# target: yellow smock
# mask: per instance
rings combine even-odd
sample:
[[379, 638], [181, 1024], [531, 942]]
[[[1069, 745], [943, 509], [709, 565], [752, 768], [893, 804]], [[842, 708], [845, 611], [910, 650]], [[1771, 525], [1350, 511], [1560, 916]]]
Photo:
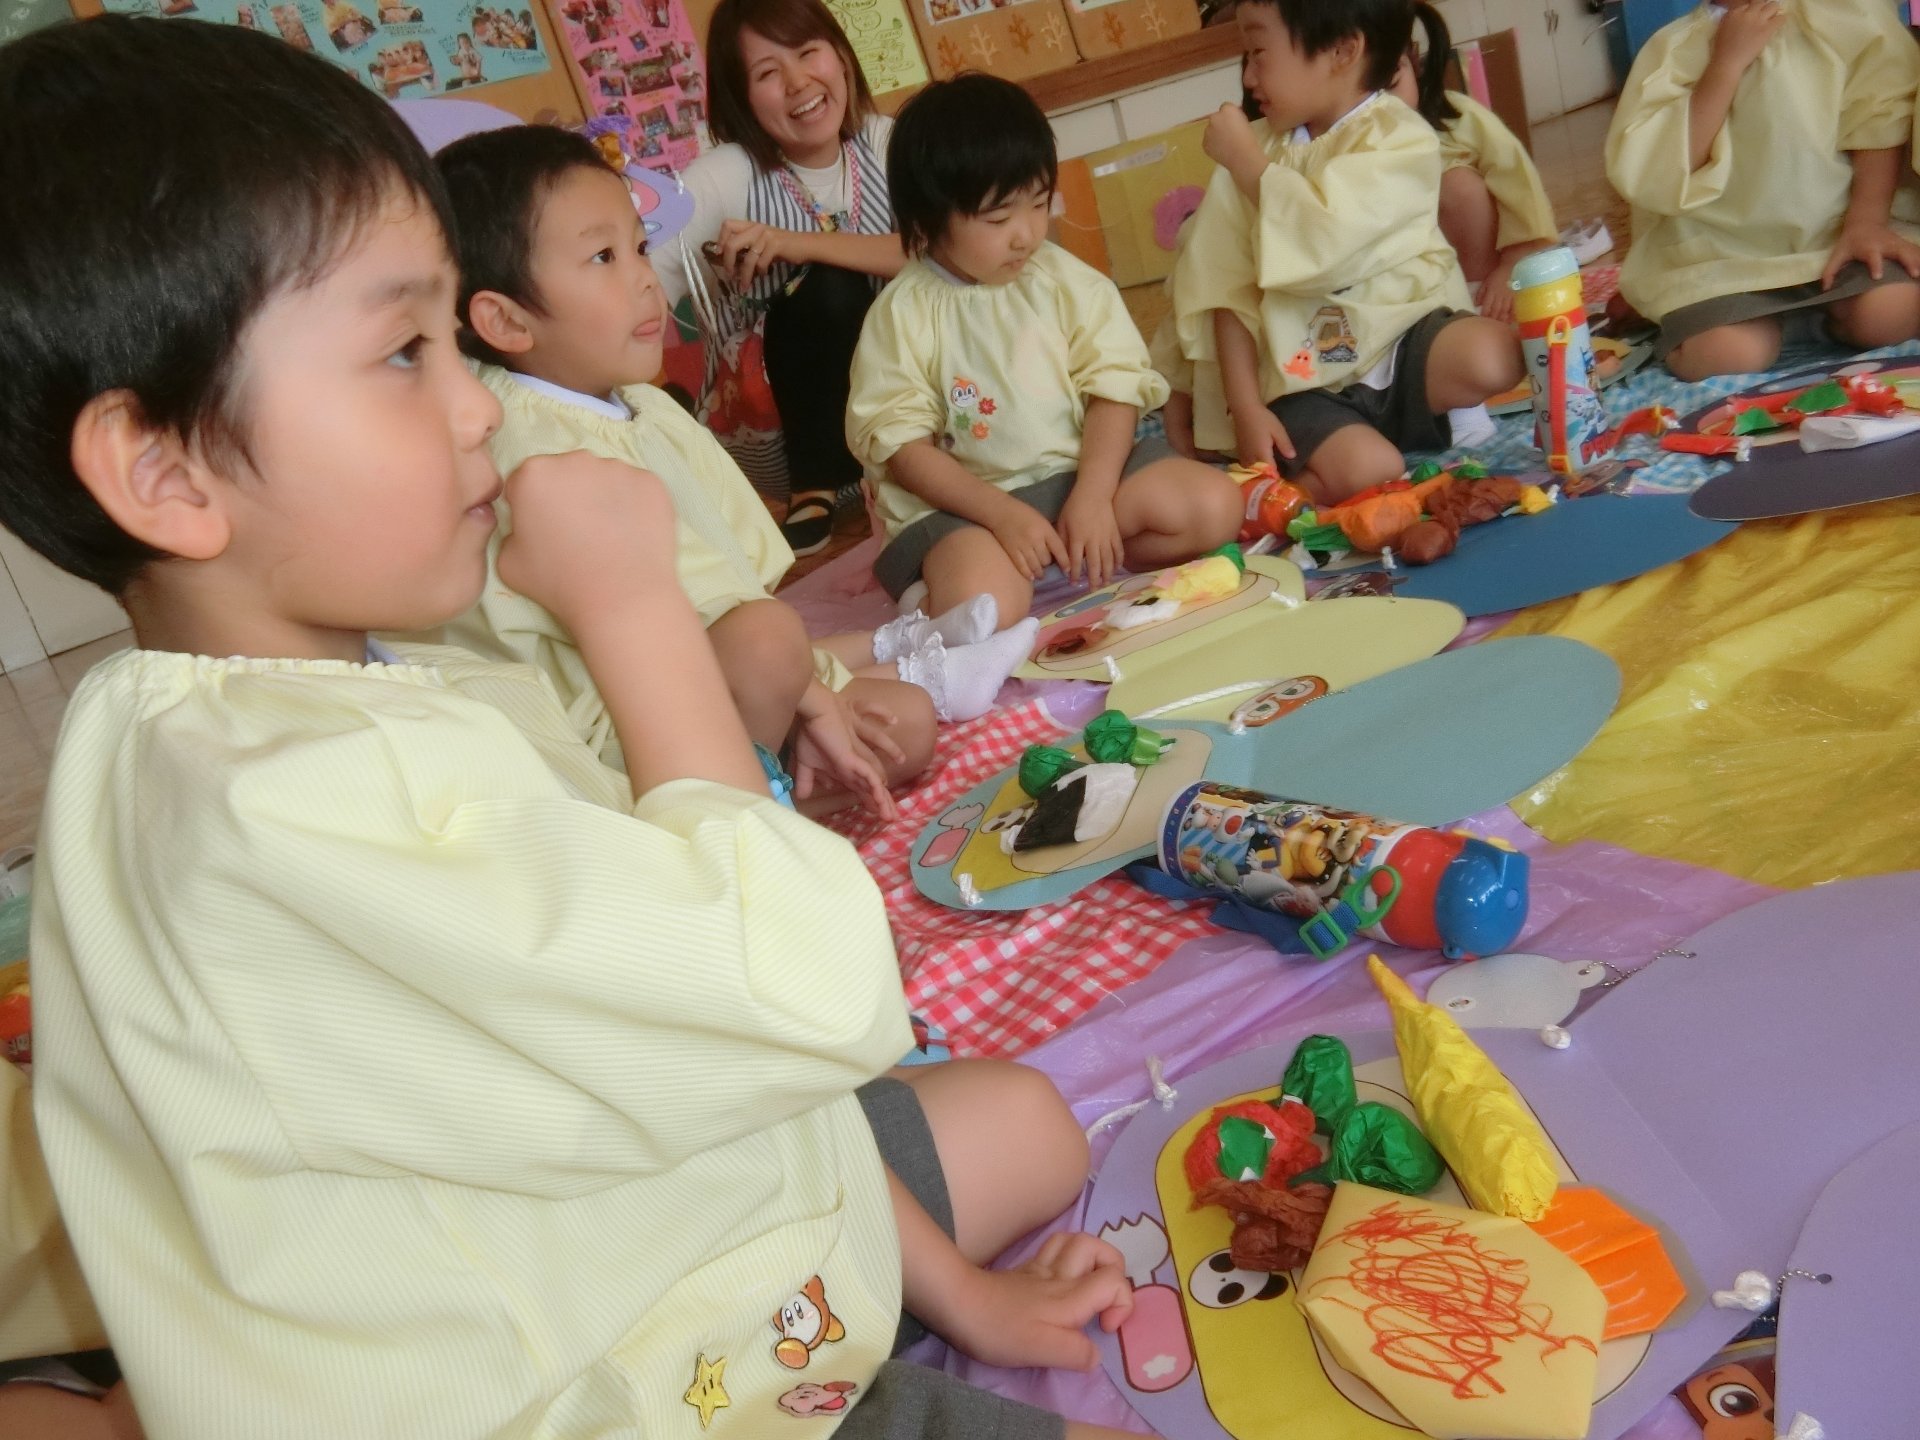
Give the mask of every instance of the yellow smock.
[[[595, 760], [536, 671], [423, 647], [404, 664], [236, 660], [132, 650], [100, 664], [72, 698], [49, 783], [34, 895], [35, 1112], [58, 1200], [151, 1440], [694, 1436], [703, 1430], [687, 1396], [725, 1395], [708, 1435], [765, 1435], [790, 1422], [775, 1401], [801, 1379], [868, 1381], [889, 1352], [900, 1311], [900, 1258], [884, 1167], [853, 1089], [892, 1065], [911, 1040], [882, 899], [850, 844], [763, 796], [684, 779], [632, 800], [625, 779]], [[842, 1333], [798, 1372], [776, 1358], [772, 1319], [816, 1278]]]
[[[1651, 321], [1707, 299], [1816, 282], [1840, 233], [1854, 177], [1847, 152], [1906, 145], [1912, 137], [1920, 52], [1886, 0], [1782, 0], [1786, 21], [1742, 78], [1704, 166], [1690, 171], [1689, 102], [1708, 61], [1718, 21], [1707, 5], [1659, 30], [1639, 53], [1617, 106], [1605, 146], [1608, 178], [1632, 207], [1632, 243], [1619, 279], [1623, 295]], [[1920, 229], [1895, 222], [1906, 238], [1920, 240]]]
[[[739, 468], [711, 434], [664, 392], [650, 385], [628, 386], [617, 393], [633, 417], [624, 422], [524, 385], [502, 368], [480, 365], [474, 371], [502, 403], [503, 423], [490, 444], [494, 461], [504, 476], [531, 457], [581, 450], [658, 474], [673, 500], [676, 517], [676, 565], [679, 582], [707, 626], [742, 603], [766, 598], [795, 560], [792, 551]], [[488, 548], [488, 579], [473, 609], [427, 638], [461, 646], [485, 658], [533, 665], [546, 674], [576, 723], [607, 764], [623, 764], [609, 715], [573, 638], [543, 606], [503, 585], [497, 573], [498, 550], [511, 530], [511, 509], [500, 501], [498, 526]], [[814, 651], [814, 672], [830, 689], [842, 690], [852, 677], [846, 666], [823, 651]]]
[[1241, 193], [1228, 171], [1217, 169], [1176, 261], [1173, 281], [1180, 349], [1194, 365], [1196, 443], [1203, 449], [1232, 451], [1235, 442], [1223, 395], [1213, 333], [1213, 311], [1228, 310], [1257, 337], [1261, 391], [1266, 400], [1313, 389], [1340, 389], [1385, 361], [1406, 331], [1434, 309], [1470, 307], [1469, 293], [1455, 253], [1438, 226], [1439, 140], [1426, 120], [1391, 95], [1376, 92], [1318, 138], [1299, 143], [1274, 135], [1263, 120], [1253, 126], [1272, 162], [1262, 177], [1257, 208]]
[[1538, 171], [1524, 145], [1495, 113], [1465, 94], [1448, 91], [1447, 96], [1459, 112], [1459, 118], [1438, 130], [1443, 172], [1468, 167], [1480, 175], [1497, 207], [1497, 249], [1540, 241], [1558, 241], [1559, 228]]
[[877, 495], [877, 513], [891, 537], [934, 509], [895, 482], [887, 467], [894, 454], [910, 443], [934, 436], [971, 474], [1006, 492], [1077, 469], [1088, 399], [1102, 398], [1148, 411], [1163, 404], [1168, 392], [1112, 280], [1049, 241], [1040, 248], [1011, 282], [998, 285], [959, 283], [922, 259], [912, 260], [873, 302], [854, 357], [846, 424], [849, 449], [863, 464]]

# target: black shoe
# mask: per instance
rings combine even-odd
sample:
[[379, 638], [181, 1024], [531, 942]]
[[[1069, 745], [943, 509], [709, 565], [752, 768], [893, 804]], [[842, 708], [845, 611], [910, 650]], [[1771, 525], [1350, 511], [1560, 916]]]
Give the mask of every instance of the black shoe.
[[782, 532], [796, 558], [813, 555], [827, 547], [832, 535], [835, 495], [825, 491], [806, 491], [790, 497], [787, 517], [782, 526]]

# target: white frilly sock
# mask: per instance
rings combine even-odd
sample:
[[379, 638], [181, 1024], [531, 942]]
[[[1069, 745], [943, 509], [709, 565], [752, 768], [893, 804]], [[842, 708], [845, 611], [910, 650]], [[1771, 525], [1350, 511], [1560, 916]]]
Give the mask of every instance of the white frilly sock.
[[949, 647], [955, 648], [977, 644], [995, 634], [998, 620], [997, 603], [992, 594], [981, 594], [930, 620], [917, 609], [875, 629], [872, 642], [875, 662], [880, 663], [897, 660], [924, 647], [931, 637], [936, 637]]
[[920, 649], [894, 659], [899, 679], [929, 691], [939, 720], [947, 722], [970, 720], [990, 710], [1002, 685], [1030, 653], [1039, 629], [1039, 621], [1031, 617], [978, 643], [948, 648], [936, 632]]

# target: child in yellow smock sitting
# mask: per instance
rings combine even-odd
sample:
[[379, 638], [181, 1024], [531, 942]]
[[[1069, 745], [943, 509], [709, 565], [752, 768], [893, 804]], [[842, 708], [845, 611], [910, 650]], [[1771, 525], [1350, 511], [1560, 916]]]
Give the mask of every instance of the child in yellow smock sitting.
[[[57, 563], [122, 598], [139, 645], [95, 667], [70, 703], [48, 784], [34, 899], [35, 1118], [59, 1207], [151, 1440], [770, 1435], [805, 1414], [840, 1414], [840, 1436], [1063, 1435], [1062, 1420], [890, 1359], [906, 1310], [994, 1364], [1096, 1364], [1088, 1321], [1119, 1325], [1131, 1301], [1119, 1253], [1089, 1236], [1056, 1236], [1028, 1268], [990, 1273], [979, 1264], [1080, 1195], [1088, 1156], [1077, 1122], [1042, 1075], [1012, 1064], [960, 1062], [881, 1079], [911, 1038], [883, 901], [850, 845], [773, 801], [699, 615], [680, 588], [667, 487], [625, 465], [581, 453], [532, 459], [504, 484], [517, 520], [499, 574], [562, 621], [587, 660], [624, 747], [626, 776], [602, 765], [538, 671], [445, 648], [387, 649], [369, 631], [428, 629], [465, 610], [484, 585], [501, 481], [486, 450], [501, 407], [459, 356], [449, 216], [438, 174], [398, 115], [344, 71], [243, 27], [110, 16], [37, 33], [0, 50], [0, 522]], [[141, 165], [114, 163], [137, 130]]]
[[1439, 218], [1442, 231], [1454, 248], [1468, 282], [1479, 285], [1480, 313], [1505, 322], [1513, 318], [1512, 272], [1519, 259], [1559, 243], [1559, 228], [1536, 166], [1519, 139], [1494, 112], [1467, 95], [1444, 89], [1444, 75], [1453, 44], [1443, 18], [1428, 4], [1415, 7], [1426, 36], [1425, 54], [1411, 48], [1396, 72], [1390, 91], [1431, 123], [1440, 140], [1442, 163]]
[[889, 538], [875, 564], [875, 577], [896, 598], [924, 576], [933, 613], [983, 594], [993, 596], [1003, 622], [1026, 615], [1035, 581], [1053, 564], [1072, 578], [1104, 585], [1121, 565], [1142, 571], [1189, 560], [1232, 540], [1239, 525], [1239, 493], [1221, 471], [1178, 456], [1161, 440], [1133, 444], [1137, 418], [1167, 394], [1114, 283], [1046, 239], [1057, 169], [1053, 134], [1038, 106], [1017, 84], [973, 73], [927, 87], [899, 115], [889, 153], [889, 186], [903, 241], [913, 258], [873, 303], [856, 350], [847, 418], [848, 445], [863, 463]]
[[1920, 51], [1886, 0], [1733, 0], [1701, 7], [1657, 32], [1640, 52], [1620, 98], [1606, 142], [1607, 176], [1632, 207], [1632, 243], [1619, 280], [1623, 297], [1661, 330], [1658, 352], [1681, 379], [1766, 370], [1777, 361], [1785, 337], [1818, 338], [1821, 322], [1832, 339], [1865, 349], [1897, 343], [1920, 334], [1920, 230], [1888, 219], [1913, 129]]
[[1469, 313], [1466, 280], [1438, 221], [1442, 156], [1433, 127], [1386, 91], [1412, 39], [1413, 0], [1243, 0], [1235, 15], [1247, 53], [1243, 78], [1265, 119], [1252, 123], [1238, 106], [1224, 104], [1209, 122], [1205, 146], [1219, 165], [1175, 266], [1175, 309], [1181, 350], [1194, 366], [1194, 429], [1200, 448], [1234, 451], [1245, 465], [1271, 461], [1322, 501], [1334, 501], [1401, 476], [1407, 449], [1439, 450], [1491, 434], [1483, 402], [1519, 383], [1524, 374], [1517, 335], [1507, 325]]
[[[491, 453], [504, 473], [533, 456], [583, 450], [659, 474], [675, 500], [679, 581], [706, 622], [729, 686], [756, 742], [775, 752], [792, 743], [804, 801], [823, 753], [866, 750], [891, 785], [918, 774], [930, 756], [933, 717], [960, 721], [984, 712], [1025, 652], [1016, 637], [998, 636], [990, 601], [930, 619], [918, 615], [895, 620], [877, 632], [833, 637], [812, 648], [799, 615], [769, 593], [793, 562], [792, 550], [739, 469], [715, 438], [650, 381], [660, 370], [666, 312], [626, 184], [581, 136], [551, 126], [517, 126], [472, 135], [449, 146], [438, 158], [459, 227], [463, 342], [504, 411]], [[606, 739], [609, 764], [619, 760], [604, 706], [576, 643], [544, 608], [501, 582], [495, 574], [472, 611], [447, 629], [444, 638], [488, 657], [523, 661], [542, 668], [581, 722]], [[860, 774], [843, 763], [832, 777], [860, 787]]]

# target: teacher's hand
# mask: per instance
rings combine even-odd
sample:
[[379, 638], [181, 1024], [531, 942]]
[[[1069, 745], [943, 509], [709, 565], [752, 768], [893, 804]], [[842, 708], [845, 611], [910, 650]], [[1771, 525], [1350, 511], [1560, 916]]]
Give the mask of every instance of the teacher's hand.
[[800, 251], [807, 236], [801, 232], [778, 229], [753, 221], [730, 219], [722, 224], [716, 243], [719, 253], [719, 267], [737, 289], [744, 290], [777, 263], [803, 263], [805, 257]]

